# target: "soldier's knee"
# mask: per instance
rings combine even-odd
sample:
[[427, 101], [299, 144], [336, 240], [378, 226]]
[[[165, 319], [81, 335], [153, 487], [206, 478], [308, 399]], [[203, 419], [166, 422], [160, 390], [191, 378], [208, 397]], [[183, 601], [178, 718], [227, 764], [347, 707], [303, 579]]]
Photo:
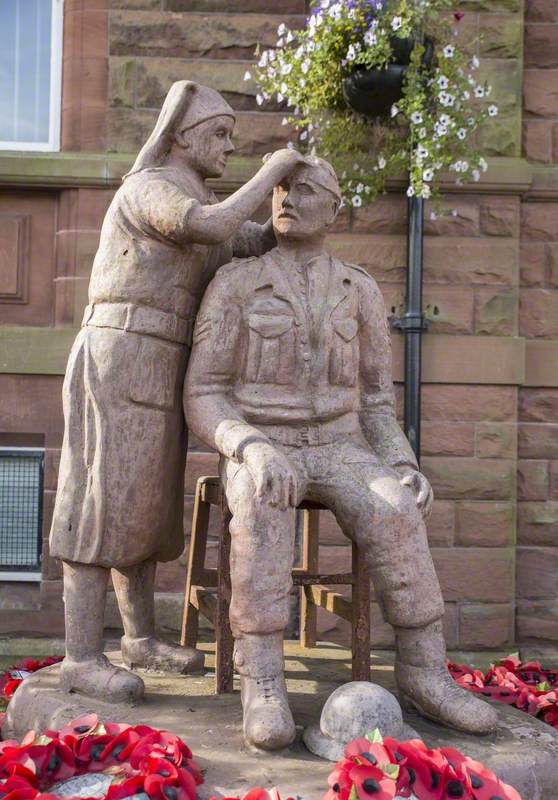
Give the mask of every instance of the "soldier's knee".
[[403, 587], [383, 596], [380, 603], [385, 620], [395, 627], [410, 628], [417, 628], [426, 626], [442, 618], [444, 614], [444, 603], [437, 579], [429, 588], [429, 592], [425, 592], [423, 587]]

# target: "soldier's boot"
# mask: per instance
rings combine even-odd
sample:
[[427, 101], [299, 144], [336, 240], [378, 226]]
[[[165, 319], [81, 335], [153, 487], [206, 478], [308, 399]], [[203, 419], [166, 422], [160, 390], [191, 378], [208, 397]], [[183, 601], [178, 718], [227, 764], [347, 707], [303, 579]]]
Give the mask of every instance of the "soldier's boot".
[[64, 592], [66, 631], [66, 656], [60, 667], [60, 685], [64, 691], [80, 693], [114, 703], [130, 702], [140, 699], [144, 693], [143, 681], [128, 670], [113, 665], [103, 654], [103, 633], [104, 611], [109, 571], [102, 567], [64, 562]]
[[415, 710], [425, 717], [460, 731], [476, 734], [489, 734], [497, 727], [498, 719], [495, 709], [483, 700], [457, 685], [451, 677], [446, 665], [446, 652], [441, 621], [437, 621], [422, 628], [412, 629], [395, 627], [397, 649], [396, 653], [395, 676], [402, 704], [407, 710]]
[[204, 664], [204, 654], [194, 648], [170, 644], [160, 641], [155, 635], [155, 616], [154, 589], [156, 562], [151, 560], [132, 567], [113, 571], [113, 583], [122, 619], [125, 634], [121, 640], [121, 650], [124, 663], [131, 668], [139, 668], [179, 674], [185, 674], [202, 671]]
[[296, 734], [295, 724], [289, 706], [284, 674], [283, 653], [283, 632], [277, 632], [270, 634], [248, 634], [236, 639], [234, 661], [240, 676], [244, 734], [247, 744], [257, 749], [269, 751], [284, 749], [292, 743]]

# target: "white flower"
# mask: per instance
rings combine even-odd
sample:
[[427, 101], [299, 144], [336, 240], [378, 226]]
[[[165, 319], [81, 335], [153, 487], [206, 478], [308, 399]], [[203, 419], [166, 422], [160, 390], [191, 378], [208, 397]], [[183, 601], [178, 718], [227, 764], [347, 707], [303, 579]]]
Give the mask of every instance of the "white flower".
[[470, 63], [470, 67], [473, 69], [477, 69], [479, 67], [480, 63], [480, 62], [477, 56], [473, 56]]
[[260, 106], [263, 104], [264, 100], [263, 96], [261, 94], [257, 94], [256, 97], [256, 101], [259, 106]]
[[276, 56], [276, 51], [272, 49], [271, 49], [267, 51], [268, 55], [269, 61], [272, 62], [275, 60]]
[[267, 72], [267, 76], [270, 78], [274, 78], [276, 74], [276, 72], [275, 68], [271, 67], [268, 67]]
[[430, 220], [433, 221], [437, 220], [438, 216], [435, 211], [431, 211], [430, 214]]
[[475, 120], [473, 117], [469, 117], [467, 120], [467, 124], [471, 127], [475, 126]]
[[284, 42], [283, 38], [279, 38], [276, 43], [276, 47], [278, 48], [282, 48], [284, 44]]
[[328, 12], [330, 17], [335, 20], [339, 20], [341, 16], [342, 11], [342, 7], [340, 2], [335, 2], [330, 8]]
[[431, 169], [427, 169], [423, 171], [423, 181], [429, 182], [433, 180], [434, 175], [434, 171]]
[[485, 91], [483, 87], [479, 85], [475, 87], [474, 92], [475, 97], [480, 98], [484, 97]]
[[306, 51], [310, 53], [313, 52], [316, 48], [316, 44], [313, 42], [308, 42], [306, 49], [308, 50]]
[[425, 158], [429, 155], [429, 151], [421, 144], [417, 147], [417, 158], [421, 160]]
[[446, 46], [443, 50], [443, 55], [447, 58], [451, 58], [453, 55], [455, 51], [455, 46], [450, 44]]
[[288, 119], [287, 117], [283, 117], [281, 122], [282, 126], [286, 126], [288, 123]]
[[258, 66], [262, 68], [266, 66], [267, 66], [268, 60], [268, 51], [264, 51], [262, 54], [258, 63]]
[[246, 71], [243, 79], [245, 81], [251, 80], [252, 77], [250, 72], [248, 71]]
[[359, 194], [361, 194], [364, 190], [365, 188], [363, 184], [361, 183], [359, 183], [356, 188], [356, 192]]
[[309, 70], [311, 61], [307, 59], [301, 64], [301, 69], [304, 74], [307, 74]]
[[460, 140], [464, 140], [466, 138], [467, 134], [467, 130], [463, 128], [461, 128], [457, 131], [457, 135]]
[[347, 61], [354, 61], [356, 57], [357, 53], [356, 48], [352, 45], [350, 45], [348, 50], [346, 56]]
[[391, 111], [390, 113], [392, 118], [397, 116], [400, 112], [400, 110], [396, 104], [393, 104], [391, 107]]
[[489, 116], [496, 116], [498, 113], [498, 107], [493, 104], [488, 107], [488, 112]]
[[437, 80], [438, 86], [442, 89], [446, 89], [449, 85], [449, 81], [447, 77], [443, 75], [441, 75]]
[[381, 155], [378, 159], [378, 168], [380, 169], [384, 169], [386, 165], [386, 161], [384, 157], [382, 156]]
[[304, 47], [300, 45], [294, 53], [294, 57], [298, 60], [303, 56], [304, 52]]
[[419, 130], [418, 134], [419, 138], [425, 138], [427, 135], [427, 129], [424, 127], [423, 127]]
[[377, 37], [375, 33], [371, 30], [368, 30], [364, 35], [364, 41], [367, 46], [372, 46], [376, 44], [377, 42]]
[[470, 97], [470, 92], [466, 90], [464, 90], [462, 94], [462, 98], [467, 101]]
[[449, 126], [451, 122], [451, 118], [448, 114], [442, 113], [439, 117], [439, 121], [441, 125], [448, 126]]
[[418, 124], [422, 123], [423, 119], [422, 115], [420, 112], [416, 111], [411, 114], [411, 120], [414, 124]]
[[400, 16], [396, 16], [392, 19], [391, 24], [391, 28], [395, 31], [401, 28], [402, 24], [402, 19]]
[[280, 92], [285, 95], [286, 95], [288, 91], [288, 87], [286, 83], [284, 81], [280, 86]]
[[421, 197], [422, 197], [426, 199], [430, 197], [431, 193], [431, 189], [429, 185], [425, 183], [423, 183], [421, 191]]
[[295, 37], [291, 31], [289, 31], [286, 38], [286, 42], [289, 43], [293, 41]]
[[292, 150], [294, 149], [294, 143], [292, 141], [288, 141], [286, 147], [287, 145], [287, 149]]
[[415, 195], [415, 191], [413, 187], [411, 186], [409, 186], [406, 193], [408, 197], [411, 197]]
[[286, 23], [282, 23], [278, 26], [277, 31], [277, 35], [280, 37], [285, 36], [283, 35], [287, 32], [287, 28], [285, 24]]
[[280, 103], [284, 100], [284, 96], [279, 92], [277, 92], [276, 99], [277, 97], [277, 102]]
[[362, 198], [357, 194], [352, 197], [352, 205], [357, 208], [362, 206]]
[[301, 88], [304, 88], [306, 85], [306, 80], [302, 78], [299, 80], [299, 84]]
[[300, 138], [301, 141], [307, 140], [306, 139], [308, 136], [308, 132], [306, 131], [302, 131], [299, 138]]
[[479, 181], [480, 179], [480, 172], [478, 169], [474, 169], [472, 172], [472, 177], [475, 182]]
[[486, 172], [488, 168], [488, 163], [482, 156], [479, 160], [479, 166], [483, 172]]
[[288, 63], [285, 63], [281, 65], [281, 67], [280, 71], [282, 75], [288, 75], [292, 70], [292, 64]]

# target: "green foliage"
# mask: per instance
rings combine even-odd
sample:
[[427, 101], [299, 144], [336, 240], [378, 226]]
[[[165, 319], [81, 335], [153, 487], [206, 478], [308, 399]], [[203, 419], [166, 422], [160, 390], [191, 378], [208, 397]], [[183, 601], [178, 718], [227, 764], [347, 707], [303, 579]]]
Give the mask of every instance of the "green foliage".
[[[316, 0], [304, 30], [291, 31], [282, 23], [277, 30], [279, 38], [275, 48], [256, 53], [259, 59], [253, 75], [261, 90], [257, 100], [260, 105], [270, 100], [287, 105], [290, 111], [284, 122], [292, 124], [298, 131], [298, 145], [330, 159], [338, 171], [346, 199], [356, 207], [384, 191], [387, 178], [407, 173], [409, 178], [408, 194], [426, 197], [436, 194], [440, 173], [455, 172], [459, 183], [480, 178], [480, 173], [487, 168], [486, 162], [473, 146], [474, 133], [486, 118], [497, 114], [497, 106], [486, 104], [492, 87], [475, 80], [478, 58], [470, 59], [458, 46], [448, 12], [453, 0]], [[415, 42], [405, 77], [400, 101], [392, 106], [389, 118], [369, 119], [351, 110], [343, 97], [343, 81], [357, 69], [386, 69], [393, 60], [397, 40], [410, 38]], [[425, 38], [433, 43], [434, 59], [424, 59]], [[454, 14], [456, 26], [462, 15]]]

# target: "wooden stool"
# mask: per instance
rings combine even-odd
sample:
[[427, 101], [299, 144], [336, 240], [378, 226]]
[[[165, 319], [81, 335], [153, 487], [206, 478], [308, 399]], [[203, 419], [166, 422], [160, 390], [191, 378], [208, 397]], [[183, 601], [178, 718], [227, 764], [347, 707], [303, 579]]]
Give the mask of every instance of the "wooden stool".
[[[216, 640], [216, 674], [215, 693], [219, 694], [233, 692], [233, 639], [229, 622], [229, 605], [231, 593], [230, 570], [230, 541], [229, 524], [231, 518], [218, 477], [200, 477], [197, 483], [193, 513], [181, 637], [181, 645], [196, 647], [198, 638], [198, 625], [200, 613], [214, 625]], [[319, 574], [319, 510], [325, 510], [324, 506], [305, 501], [297, 508], [303, 513], [302, 566], [292, 569], [293, 585], [301, 587], [300, 628], [300, 643], [303, 648], [316, 646], [317, 608], [320, 607], [352, 623], [352, 680], [370, 680], [370, 584], [367, 570], [356, 545], [352, 543], [352, 573]], [[222, 515], [222, 531], [219, 543], [217, 568], [206, 568], [205, 562], [211, 505], [220, 506]], [[352, 585], [352, 597], [350, 601], [326, 587], [329, 585]]]

